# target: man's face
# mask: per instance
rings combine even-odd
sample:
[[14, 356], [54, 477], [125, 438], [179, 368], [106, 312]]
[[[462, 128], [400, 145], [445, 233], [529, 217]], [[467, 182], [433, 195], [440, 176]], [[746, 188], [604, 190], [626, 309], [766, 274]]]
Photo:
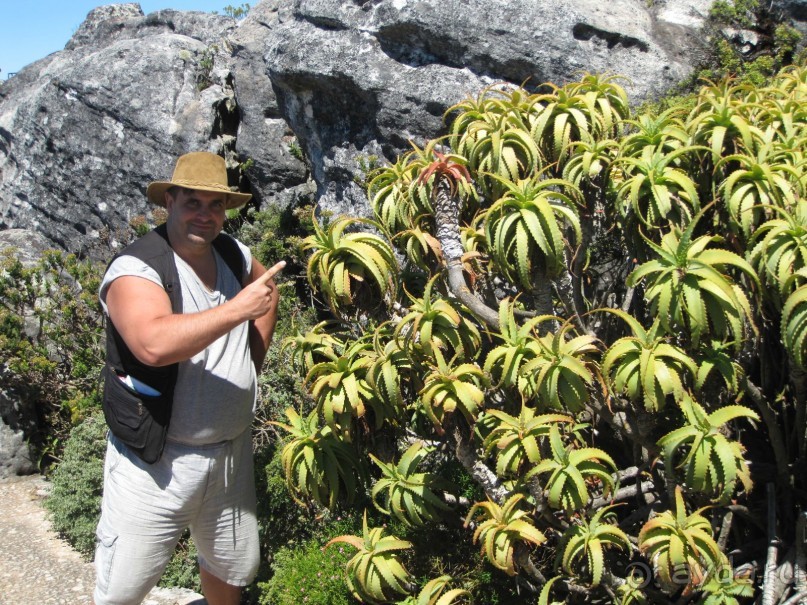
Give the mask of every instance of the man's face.
[[185, 242], [198, 245], [211, 243], [222, 230], [225, 218], [226, 202], [226, 196], [221, 193], [184, 189], [176, 189], [173, 194], [166, 194], [166, 208], [168, 212], [168, 222], [173, 234], [183, 238]]

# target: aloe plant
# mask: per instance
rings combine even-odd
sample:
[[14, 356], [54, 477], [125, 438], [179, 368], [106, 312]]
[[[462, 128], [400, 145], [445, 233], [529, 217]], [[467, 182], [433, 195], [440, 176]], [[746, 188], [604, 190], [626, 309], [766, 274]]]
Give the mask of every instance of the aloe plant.
[[567, 410], [574, 413], [581, 411], [589, 398], [589, 389], [594, 385], [595, 379], [592, 357], [598, 351], [595, 338], [587, 334], [583, 334], [567, 338], [567, 334], [572, 330], [571, 324], [567, 322], [553, 334], [545, 334], [537, 339], [540, 345], [539, 354], [524, 364], [522, 371], [524, 381], [528, 383], [530, 391], [535, 392], [539, 407], [560, 410]]
[[604, 551], [609, 548], [614, 548], [625, 551], [630, 551], [631, 545], [627, 535], [613, 523], [609, 523], [606, 518], [611, 512], [614, 506], [605, 506], [597, 511], [590, 519], [581, 518], [579, 522], [571, 525], [564, 533], [558, 549], [558, 563], [565, 573], [572, 575], [580, 576], [583, 566], [591, 580], [591, 586], [598, 586], [601, 582], [606, 569]]
[[571, 417], [561, 414], [546, 414], [536, 415], [534, 408], [522, 404], [519, 416], [515, 417], [501, 410], [490, 410], [485, 414], [492, 420], [488, 421], [492, 428], [485, 438], [483, 444], [487, 455], [496, 450], [496, 472], [499, 477], [518, 476], [528, 463], [537, 464], [542, 459], [540, 444], [549, 434], [550, 426], [554, 423], [574, 421]]
[[745, 85], [739, 85], [727, 80], [721, 83], [711, 83], [700, 91], [697, 103], [686, 121], [692, 142], [697, 145], [702, 145], [710, 149], [712, 162], [716, 163], [721, 157], [736, 153], [741, 147], [747, 150], [753, 150], [760, 131], [749, 120], [750, 105], [743, 101], [742, 93], [746, 90]]
[[781, 339], [786, 351], [792, 360], [801, 368], [807, 367], [807, 285], [802, 285], [793, 291], [787, 298], [783, 307], [781, 321]]
[[638, 157], [626, 156], [618, 156], [614, 161], [615, 166], [623, 167], [625, 175], [616, 192], [616, 201], [619, 213], [634, 224], [654, 230], [661, 229], [669, 224], [681, 226], [688, 224], [700, 209], [700, 200], [695, 182], [687, 173], [675, 164], [683, 156], [694, 153], [695, 148], [687, 146], [665, 153], [647, 145]]
[[732, 163], [731, 172], [719, 185], [722, 202], [733, 222], [739, 229], [745, 238], [749, 238], [762, 221], [773, 213], [770, 207], [788, 208], [795, 207], [797, 198], [803, 193], [803, 188], [800, 184], [801, 174], [789, 163], [776, 160], [772, 146], [768, 145], [762, 147], [755, 155], [733, 154], [722, 158], [716, 165], [717, 171], [726, 163]]
[[579, 192], [571, 183], [558, 179], [546, 179], [539, 175], [528, 179], [520, 179], [513, 182], [502, 180], [503, 194], [485, 213], [483, 221], [487, 241], [495, 264], [506, 278], [529, 289], [533, 287], [536, 275], [556, 277], [565, 266], [565, 252], [567, 244], [564, 233], [569, 227], [575, 238], [572, 246], [582, 241], [582, 234], [575, 201], [579, 196]]
[[795, 284], [791, 278], [800, 270], [807, 267], [807, 201], [801, 199], [792, 211], [774, 208], [776, 216], [763, 224], [754, 232], [751, 242], [754, 246], [750, 252], [748, 260], [755, 268], [763, 284], [768, 286], [764, 291], [779, 308]]
[[579, 141], [571, 144], [571, 151], [569, 159], [564, 165], [562, 174], [564, 179], [572, 183], [578, 188], [582, 188], [584, 184], [588, 184], [605, 177], [609, 172], [610, 167], [617, 155], [618, 149], [618, 143], [612, 139], [591, 141]]
[[331, 321], [323, 321], [311, 328], [304, 334], [298, 331], [292, 336], [287, 337], [282, 343], [281, 350], [290, 351], [292, 362], [297, 368], [306, 373], [316, 364], [337, 359], [345, 344], [343, 339], [335, 329], [336, 323]]
[[364, 232], [345, 233], [349, 226], [357, 224], [373, 222], [340, 216], [326, 227], [321, 227], [316, 219], [313, 220], [314, 233], [305, 239], [303, 244], [304, 250], [314, 250], [307, 264], [307, 277], [313, 289], [324, 291], [335, 311], [358, 302], [360, 292], [370, 300], [375, 299], [382, 301], [387, 296], [394, 297], [396, 287], [397, 265], [391, 246], [380, 236]]
[[445, 591], [448, 585], [452, 580], [451, 576], [443, 575], [427, 582], [423, 587], [417, 596], [410, 596], [406, 600], [398, 602], [397, 605], [458, 605], [461, 603], [472, 603], [472, 598], [471, 592], [465, 589], [455, 588]]
[[404, 250], [408, 259], [416, 266], [430, 274], [436, 273], [443, 261], [442, 247], [438, 239], [425, 230], [418, 226], [413, 226], [412, 228], [401, 230], [394, 236], [394, 241], [400, 250]]
[[404, 398], [404, 390], [411, 377], [414, 367], [410, 354], [392, 334], [388, 323], [377, 328], [373, 341], [374, 354], [375, 359], [368, 369], [366, 376], [367, 383], [374, 392], [375, 396], [382, 400], [389, 409], [401, 412], [407, 407]]
[[675, 466], [677, 452], [683, 448], [687, 451], [679, 466], [683, 468], [687, 486], [697, 491], [712, 495], [719, 502], [726, 503], [734, 493], [737, 482], [741, 482], [747, 492], [752, 488], [750, 473], [739, 442], [728, 439], [722, 432], [724, 425], [738, 417], [747, 417], [759, 421], [758, 413], [739, 405], [724, 406], [708, 414], [699, 403], [687, 395], [679, 403], [686, 420], [686, 425], [667, 434], [658, 441], [658, 445], [663, 448], [663, 456], [665, 463], [671, 468]]
[[530, 133], [547, 161], [561, 163], [567, 158], [571, 143], [578, 141], [588, 141], [594, 138], [594, 133], [604, 127], [596, 108], [592, 108], [591, 99], [577, 92], [572, 84], [562, 87], [550, 85], [553, 90], [549, 93], [536, 95], [536, 103], [530, 117], [531, 126]]
[[562, 579], [560, 576], [556, 576], [547, 581], [542, 588], [539, 594], [538, 605], [564, 605], [565, 601], [550, 601], [553, 585], [558, 581]]
[[450, 356], [458, 355], [464, 358], [473, 359], [479, 353], [481, 337], [475, 323], [468, 318], [458, 302], [436, 295], [433, 291], [436, 277], [427, 282], [422, 298], [415, 298], [407, 293], [410, 299], [410, 306], [406, 314], [397, 325], [394, 332], [394, 338], [398, 339], [406, 350], [417, 356], [431, 356], [436, 349]]
[[538, 395], [531, 375], [525, 375], [524, 365], [542, 353], [542, 347], [535, 332], [537, 327], [544, 322], [555, 318], [551, 316], [538, 316], [518, 325], [515, 318], [515, 302], [505, 298], [499, 303], [499, 325], [498, 338], [503, 342], [489, 351], [485, 359], [484, 370], [498, 386], [517, 389], [525, 400], [532, 399]]
[[337, 543], [345, 543], [356, 548], [358, 552], [349, 560], [346, 567], [348, 587], [355, 598], [362, 602], [381, 605], [388, 602], [396, 595], [404, 595], [413, 591], [412, 578], [399, 559], [398, 552], [412, 548], [412, 543], [390, 536], [384, 536], [384, 529], [379, 527], [369, 528], [365, 511], [363, 522], [363, 536], [344, 535], [333, 538], [326, 543], [325, 548]]
[[632, 126], [633, 130], [622, 139], [620, 145], [620, 156], [641, 157], [646, 147], [665, 156], [684, 147], [688, 144], [689, 136], [686, 126], [681, 118], [682, 108], [674, 106], [657, 115], [645, 113], [632, 120], [625, 120], [626, 124]]
[[635, 570], [631, 570], [631, 574], [626, 578], [624, 583], [617, 587], [614, 601], [614, 605], [646, 605], [648, 601], [647, 596], [642, 589], [646, 582], [646, 579], [641, 577], [641, 574], [637, 574]]
[[416, 227], [417, 217], [421, 214], [422, 210], [411, 197], [410, 190], [426, 163], [413, 150], [400, 156], [395, 163], [377, 171], [369, 182], [368, 193], [370, 204], [378, 221], [391, 233], [396, 233], [408, 228]]
[[599, 74], [585, 73], [576, 81], [570, 82], [567, 86], [572, 94], [581, 96], [588, 109], [588, 113], [596, 117], [596, 121], [591, 129], [592, 136], [598, 140], [615, 137], [621, 134], [622, 123], [630, 116], [630, 107], [626, 93], [623, 87], [617, 84], [617, 80], [625, 80], [624, 77], [614, 74]]
[[[360, 454], [376, 480], [367, 488], [377, 510], [399, 524], [417, 525], [417, 536], [453, 536], [450, 519], [472, 494], [486, 494], [465, 519], [477, 547], [498, 571], [518, 575], [517, 585], [539, 587], [533, 603], [610, 602], [633, 605], [681, 600], [728, 605], [743, 600], [750, 587], [718, 582], [707, 570], [726, 563], [722, 549], [740, 550], [744, 559], [765, 560], [764, 548], [744, 539], [758, 531], [746, 514], [725, 517], [728, 502], [755, 516], [766, 505], [758, 490], [749, 490], [749, 461], [775, 454], [778, 478], [789, 476], [793, 488], [770, 509], [782, 523], [790, 522], [805, 485], [792, 463], [802, 458], [807, 352], [806, 120], [807, 68], [753, 90], [727, 83], [708, 86], [664, 113], [631, 116], [621, 90], [606, 76], [589, 76], [541, 95], [501, 82], [449, 109], [444, 137], [416, 146], [397, 163], [373, 174], [369, 190], [382, 238], [395, 244], [408, 297], [381, 292], [371, 271], [349, 280], [350, 290], [373, 304], [382, 299], [392, 307], [354, 310], [355, 302], [335, 309], [348, 329], [331, 323], [289, 345], [295, 367], [306, 368], [320, 419], [286, 453], [295, 498], [311, 500], [313, 477], [328, 459], [316, 451], [340, 444]], [[450, 586], [446, 577], [396, 593], [379, 574], [381, 590], [363, 601], [431, 605], [469, 602], [474, 580]], [[428, 545], [417, 553], [419, 584], [461, 563], [462, 548], [430, 558]], [[325, 490], [316, 496], [328, 506], [346, 499], [348, 463], [339, 458], [327, 481], [338, 486], [338, 500]], [[607, 564], [633, 562], [632, 543], [658, 572], [641, 578]], [[462, 495], [446, 510], [451, 494], [431, 474], [447, 471], [462, 477]], [[763, 420], [752, 436], [741, 419], [756, 420], [748, 400]], [[366, 484], [356, 474], [354, 491], [364, 493]], [[609, 507], [627, 499], [635, 509]], [[770, 596], [770, 580], [760, 591]]]
[[619, 310], [608, 310], [626, 321], [633, 335], [618, 339], [607, 350], [602, 361], [602, 373], [609, 379], [613, 393], [626, 396], [630, 401], [642, 401], [647, 411], [659, 411], [665, 406], [667, 395], [677, 400], [684, 396], [686, 384], [692, 381], [698, 372], [697, 363], [679, 347], [669, 342], [670, 338], [665, 335], [658, 318], [647, 331], [635, 318]]
[[366, 480], [364, 469], [355, 451], [349, 444], [337, 439], [329, 426], [319, 427], [316, 410], [304, 418], [290, 407], [285, 412], [289, 422], [287, 424], [273, 421], [270, 423], [282, 428], [289, 433], [290, 439], [283, 447], [281, 454], [281, 460], [289, 492], [296, 499], [310, 499], [321, 505], [333, 509], [343, 496], [347, 502], [352, 502], [359, 488]]
[[606, 494], [614, 490], [614, 482], [611, 473], [616, 471], [616, 466], [612, 458], [605, 452], [600, 449], [590, 447], [578, 448], [563, 443], [557, 424], [551, 424], [549, 438], [552, 457], [545, 459], [524, 475], [525, 480], [549, 473], [544, 485], [547, 501], [552, 508], [569, 512], [582, 510], [589, 502], [591, 498], [586, 480], [598, 480], [602, 485], [602, 492]]
[[472, 425], [483, 407], [486, 379], [482, 370], [477, 365], [470, 363], [454, 364], [446, 361], [439, 349], [434, 349], [434, 364], [430, 372], [425, 376], [424, 385], [419, 394], [419, 400], [422, 409], [438, 430], [442, 431], [445, 420], [455, 412], [459, 410]]
[[435, 492], [436, 489], [447, 489], [451, 486], [434, 473], [426, 472], [415, 472], [417, 468], [429, 451], [421, 442], [415, 442], [402, 456], [397, 464], [385, 463], [370, 453], [370, 457], [382, 472], [382, 476], [374, 485], [371, 494], [373, 502], [378, 509], [388, 515], [394, 516], [407, 526], [421, 526], [430, 521], [440, 521], [442, 511], [451, 510]]
[[481, 176], [480, 184], [484, 192], [492, 199], [497, 199], [503, 191], [503, 184], [528, 179], [542, 167], [542, 158], [539, 150], [528, 131], [522, 128], [511, 126], [509, 116], [498, 117], [496, 124], [476, 123], [471, 125], [468, 130], [468, 135], [474, 139], [473, 145], [468, 149], [467, 154], [471, 168]]
[[342, 354], [332, 360], [321, 362], [313, 366], [307, 375], [305, 381], [310, 387], [311, 394], [324, 417], [327, 424], [346, 439], [350, 439], [351, 422], [353, 418], [364, 418], [369, 408], [375, 410], [375, 428], [380, 427], [386, 419], [396, 416], [396, 410], [377, 397], [367, 380], [368, 372], [376, 359], [372, 344], [365, 338], [350, 343]]
[[681, 488], [675, 487], [675, 511], [665, 511], [647, 521], [640, 531], [638, 538], [640, 551], [653, 562], [659, 581], [668, 589], [680, 589], [680, 582], [676, 581], [682, 570], [688, 574], [688, 586], [699, 586], [704, 580], [708, 571], [726, 563], [726, 559], [713, 537], [711, 525], [708, 520], [700, 514], [703, 508], [688, 515]]
[[738, 598], [747, 598], [753, 596], [754, 592], [754, 585], [752, 579], [741, 577], [735, 577], [732, 573], [731, 577], [721, 577], [720, 573], [711, 574], [701, 588], [703, 592], [699, 605], [740, 605]]
[[520, 543], [527, 543], [539, 546], [546, 541], [546, 536], [530, 522], [528, 512], [518, 508], [525, 495], [517, 493], [510, 496], [502, 506], [492, 501], [474, 503], [466, 518], [465, 525], [469, 525], [479, 511], [482, 515], [482, 521], [478, 523], [473, 536], [473, 543], [481, 543], [481, 552], [491, 564], [510, 575], [515, 575], [517, 570], [514, 556], [516, 546]]
[[721, 237], [706, 235], [693, 239], [693, 233], [697, 221], [693, 220], [682, 233], [675, 230], [663, 236], [659, 245], [646, 241], [656, 257], [635, 268], [628, 278], [628, 284], [632, 286], [645, 281], [645, 298], [650, 305], [650, 312], [659, 318], [663, 327], [670, 332], [678, 328], [686, 328], [696, 346], [703, 335], [712, 334], [721, 338], [730, 338], [740, 344], [745, 334], [747, 325], [755, 329], [750, 303], [744, 291], [728, 273], [728, 267], [737, 270], [748, 278], [752, 284], [759, 286], [759, 280], [752, 266], [737, 254], [725, 249], [711, 248], [710, 244], [721, 242]]
[[729, 343], [714, 339], [709, 342], [703, 342], [695, 352], [695, 360], [698, 365], [697, 375], [695, 383], [696, 390], [703, 391], [711, 377], [719, 377], [728, 394], [735, 394], [740, 391], [742, 379], [745, 375], [744, 369], [734, 358], [731, 353], [735, 343]]

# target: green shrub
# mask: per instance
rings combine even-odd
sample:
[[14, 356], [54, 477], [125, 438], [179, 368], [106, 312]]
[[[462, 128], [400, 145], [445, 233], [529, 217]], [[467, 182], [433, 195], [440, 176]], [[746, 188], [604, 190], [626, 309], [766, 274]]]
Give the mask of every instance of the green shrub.
[[52, 490], [44, 503], [54, 530], [84, 557], [89, 559], [93, 554], [95, 546], [95, 532], [100, 513], [103, 482], [103, 469], [106, 444], [107, 427], [102, 415], [94, 414], [75, 427], [65, 445], [62, 460], [52, 473]]
[[[784, 66], [794, 61], [802, 38], [801, 33], [789, 25], [780, 22], [781, 16], [774, 13], [768, 3], [761, 3], [757, 0], [717, 0], [710, 9], [706, 30], [711, 41], [711, 58], [698, 74], [699, 78], [715, 81], [729, 75], [735, 77], [740, 81], [760, 87]], [[757, 34], [759, 41], [751, 53], [744, 52], [725, 37], [724, 28], [751, 30]]]
[[171, 559], [168, 564], [159, 582], [159, 586], [166, 587], [177, 587], [189, 589], [198, 592], [202, 589], [197, 560], [198, 553], [189, 531], [186, 530], [180, 540]]
[[315, 539], [294, 548], [282, 548], [275, 554], [273, 565], [274, 574], [270, 581], [258, 586], [263, 591], [259, 601], [260, 605], [349, 605], [355, 603], [345, 583], [345, 566], [352, 553], [352, 549], [341, 546], [322, 550], [324, 541]]
[[8, 369], [7, 385], [36, 406], [38, 428], [34, 433], [27, 435], [47, 465], [51, 457], [59, 459], [61, 445], [66, 441], [73, 424], [99, 408], [98, 378], [103, 359], [104, 323], [97, 294], [103, 269], [103, 264], [56, 251], [46, 251], [34, 266], [25, 266], [14, 248], [0, 251], [0, 358]]

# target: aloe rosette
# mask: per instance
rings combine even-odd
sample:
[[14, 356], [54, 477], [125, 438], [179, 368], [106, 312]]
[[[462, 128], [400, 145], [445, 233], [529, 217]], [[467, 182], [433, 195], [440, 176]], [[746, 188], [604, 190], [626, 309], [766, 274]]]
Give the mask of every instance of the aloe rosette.
[[748, 492], [751, 488], [750, 472], [744, 458], [742, 445], [738, 442], [727, 438], [723, 433], [723, 427], [730, 421], [743, 417], [759, 421], [758, 413], [739, 405], [724, 406], [708, 414], [691, 396], [687, 395], [679, 403], [688, 424], [667, 434], [658, 441], [658, 445], [663, 448], [663, 457], [669, 468], [675, 467], [677, 451], [685, 449], [686, 453], [678, 466], [683, 468], [686, 485], [695, 490], [712, 495], [719, 502], [727, 502], [734, 493], [737, 482], [741, 482]]
[[699, 586], [704, 580], [708, 571], [716, 568], [727, 561], [714, 539], [710, 522], [701, 513], [704, 509], [699, 509], [688, 515], [681, 488], [676, 486], [675, 495], [675, 511], [665, 511], [647, 521], [639, 533], [638, 542], [640, 551], [652, 561], [662, 585], [670, 590], [681, 588], [677, 580], [682, 571], [687, 572], [689, 581], [688, 586]]

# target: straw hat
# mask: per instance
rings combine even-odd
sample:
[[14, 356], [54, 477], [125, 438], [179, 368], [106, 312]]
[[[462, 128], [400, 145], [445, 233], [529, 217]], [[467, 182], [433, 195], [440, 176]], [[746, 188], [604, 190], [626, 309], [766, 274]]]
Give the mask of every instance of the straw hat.
[[178, 158], [171, 181], [158, 181], [148, 184], [147, 195], [149, 201], [160, 206], [165, 206], [165, 192], [172, 187], [177, 186], [200, 191], [219, 192], [226, 194], [226, 208], [236, 208], [246, 203], [252, 196], [248, 194], [233, 192], [228, 185], [227, 171], [224, 158], [215, 154], [207, 152], [191, 152]]

